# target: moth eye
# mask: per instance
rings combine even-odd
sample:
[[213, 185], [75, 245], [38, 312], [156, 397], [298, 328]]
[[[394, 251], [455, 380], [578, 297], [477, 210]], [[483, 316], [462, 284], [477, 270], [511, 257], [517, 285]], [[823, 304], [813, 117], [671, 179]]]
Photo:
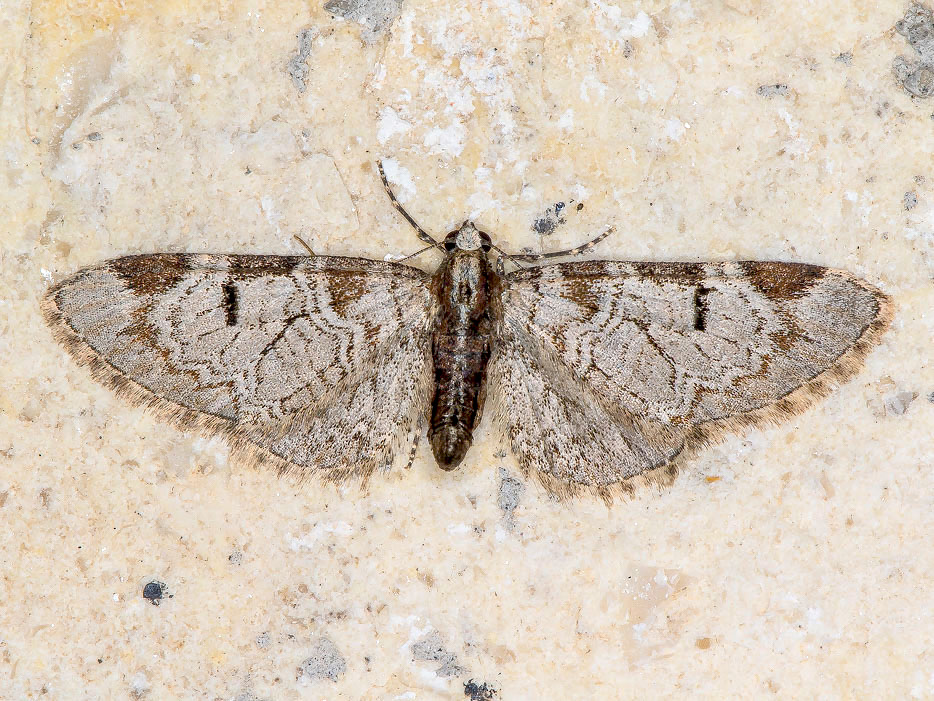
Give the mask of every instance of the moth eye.
[[456, 247], [456, 241], [452, 239], [447, 239], [449, 240], [445, 240], [444, 245], [445, 251], [450, 252], [454, 251]]

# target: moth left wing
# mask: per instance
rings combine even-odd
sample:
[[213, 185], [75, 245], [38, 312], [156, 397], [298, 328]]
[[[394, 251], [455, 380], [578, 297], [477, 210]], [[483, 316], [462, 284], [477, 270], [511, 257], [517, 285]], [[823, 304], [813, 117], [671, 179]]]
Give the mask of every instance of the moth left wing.
[[590, 261], [545, 266], [518, 271], [509, 275], [503, 297], [504, 335], [513, 335], [538, 353], [551, 358], [600, 401], [644, 422], [693, 429], [684, 433], [687, 444], [697, 444], [717, 435], [723, 430], [770, 420], [800, 411], [832, 386], [851, 377], [890, 323], [892, 311], [889, 299], [876, 288], [844, 271], [797, 263], [751, 262], [709, 264]]
[[329, 482], [342, 482], [351, 477], [365, 483], [374, 471], [388, 469], [402, 449], [413, 443], [431, 394], [432, 366], [430, 359], [430, 336], [412, 328], [403, 328], [390, 339], [367, 372], [345, 377], [328, 400], [298, 412], [276, 425], [241, 423], [233, 431], [233, 444], [260, 462], [269, 462], [281, 473], [306, 474], [313, 471]]
[[[337, 469], [334, 475], [343, 474], [359, 463], [372, 466], [392, 453], [393, 440], [378, 440], [338, 458], [316, 453], [310, 444], [290, 449], [287, 437], [305, 425], [316, 427], [322, 436], [334, 427], [335, 407], [355, 396], [362, 401], [379, 400], [394, 384], [422, 388], [431, 372], [426, 349], [411, 342], [425, 335], [431, 313], [427, 274], [411, 267], [356, 258], [228, 255], [188, 255], [157, 254], [119, 258], [84, 270], [51, 289], [43, 302], [44, 315], [58, 338], [78, 360], [90, 366], [96, 377], [130, 399], [185, 427], [202, 427], [238, 437], [237, 444], [253, 443], [281, 459], [280, 470], [291, 464], [312, 469]], [[399, 432], [425, 408], [427, 391], [404, 402], [406, 416], [394, 415], [393, 431]], [[345, 410], [343, 416], [356, 416], [360, 425], [386, 417], [374, 411], [365, 415]], [[410, 362], [404, 369], [391, 364], [386, 355], [404, 351]]]

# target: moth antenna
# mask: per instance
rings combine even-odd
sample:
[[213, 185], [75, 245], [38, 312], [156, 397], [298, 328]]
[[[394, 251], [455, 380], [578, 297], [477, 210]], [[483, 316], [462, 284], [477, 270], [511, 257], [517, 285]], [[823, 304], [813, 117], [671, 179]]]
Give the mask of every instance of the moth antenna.
[[505, 268], [503, 261], [504, 259], [508, 260], [521, 269], [523, 268], [516, 256], [511, 255], [496, 245], [491, 243], [491, 248], [498, 252], [500, 256], [497, 260], [497, 272], [504, 275]]
[[436, 240], [421, 227], [417, 223], [407, 212], [397, 200], [386, 177], [381, 160], [377, 160], [377, 166], [383, 184], [393, 206], [406, 220], [415, 230], [420, 240], [431, 245], [431, 246], [441, 248], [440, 243]]
[[312, 256], [317, 256], [307, 242], [305, 242], [299, 235], [294, 235], [294, 237], [308, 252]]
[[536, 254], [514, 254], [508, 257], [514, 262], [518, 261], [531, 262], [559, 257], [572, 256], [578, 255], [588, 250], [606, 238], [615, 231], [615, 227], [611, 226], [593, 239], [581, 245], [571, 249], [546, 253]]
[[436, 247], [436, 245], [429, 245], [411, 254], [392, 262], [400, 263], [410, 259]]

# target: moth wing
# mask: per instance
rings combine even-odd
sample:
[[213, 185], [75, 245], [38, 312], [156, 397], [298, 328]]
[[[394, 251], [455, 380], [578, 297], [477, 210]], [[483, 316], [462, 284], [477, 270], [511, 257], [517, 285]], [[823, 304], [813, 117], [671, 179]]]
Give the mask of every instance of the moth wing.
[[594, 392], [592, 387], [574, 377], [569, 368], [524, 330], [506, 325], [489, 363], [489, 383], [494, 423], [505, 430], [512, 449], [525, 474], [533, 473], [548, 491], [559, 496], [569, 496], [582, 487], [588, 487], [607, 500], [615, 491], [631, 489], [633, 479], [643, 473], [668, 464], [681, 452], [689, 427], [666, 425], [659, 422], [645, 421], [618, 407], [613, 406]]
[[747, 414], [781, 401], [781, 410], [804, 407], [808, 399], [824, 394], [830, 384], [848, 379], [859, 369], [862, 359], [888, 326], [892, 312], [888, 297], [845, 271], [795, 263], [753, 262], [710, 264], [589, 261], [546, 266], [512, 273], [503, 300], [505, 323], [527, 330], [580, 380], [604, 398], [642, 416], [668, 422], [697, 424]]
[[[395, 383], [422, 386], [428, 358], [420, 358], [405, 368], [393, 367], [385, 357], [403, 348], [412, 353], [412, 338], [423, 336], [430, 318], [429, 276], [411, 267], [357, 258], [155, 254], [116, 259], [83, 270], [51, 289], [43, 302], [44, 315], [58, 338], [79, 361], [90, 366], [95, 376], [131, 400], [186, 428], [194, 426], [236, 437], [238, 446], [246, 441], [272, 451], [284, 471], [292, 463], [311, 470], [319, 469], [313, 451], [289, 453], [281, 439], [315, 415], [318, 422], [335, 419], [334, 407], [367, 386], [375, 398]], [[390, 449], [375, 450], [369, 457], [346, 453], [341, 464], [346, 472], [359, 461], [370, 467]], [[411, 397], [406, 409], [415, 417], [429, 396]], [[330, 470], [340, 467], [333, 457], [325, 463]], [[392, 428], [401, 433], [407, 429], [404, 420]], [[395, 375], [379, 375], [391, 366]]]
[[281, 473], [304, 475], [309, 472], [319, 473], [327, 481], [340, 482], [353, 477], [364, 483], [375, 470], [388, 470], [406, 442], [414, 442], [419, 420], [426, 414], [433, 376], [431, 359], [430, 336], [419, 329], [406, 327], [399, 330], [385, 345], [366, 372], [346, 377], [327, 400], [299, 412], [276, 425], [239, 424], [234, 434], [234, 445], [261, 462], [269, 462]]
[[[709, 264], [590, 261], [544, 266], [510, 274], [503, 296], [504, 336], [511, 335], [532, 350], [528, 354], [550, 357], [570, 379], [595, 400], [592, 411], [618, 412], [650, 432], [682, 436], [682, 448], [671, 451], [667, 461], [644, 460], [642, 471], [654, 470], [731, 429], [779, 419], [797, 412], [857, 372], [865, 355], [878, 341], [890, 322], [892, 311], [889, 299], [875, 288], [844, 271], [794, 263], [756, 262]], [[584, 469], [588, 457], [559, 457]], [[526, 413], [503, 416], [505, 422], [525, 421], [530, 417]], [[618, 475], [623, 481], [631, 478], [629, 467]]]

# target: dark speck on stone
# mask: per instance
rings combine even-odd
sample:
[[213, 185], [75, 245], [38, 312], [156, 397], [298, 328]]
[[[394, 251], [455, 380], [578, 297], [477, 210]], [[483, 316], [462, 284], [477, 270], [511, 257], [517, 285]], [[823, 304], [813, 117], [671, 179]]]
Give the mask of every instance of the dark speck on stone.
[[229, 562], [234, 565], [241, 565], [243, 558], [243, 553], [238, 550], [234, 550], [228, 557]]
[[843, 52], [836, 56], [834, 60], [847, 66], [852, 65], [853, 55], [849, 52]]
[[145, 584], [142, 594], [143, 598], [147, 599], [152, 604], [156, 606], [160, 605], [161, 600], [166, 597], [165, 584], [157, 580], [153, 580]]
[[317, 679], [328, 679], [335, 682], [346, 672], [346, 662], [333, 642], [325, 637], [320, 637], [314, 643], [310, 656], [304, 660], [298, 668], [297, 679], [307, 681]]
[[492, 701], [496, 694], [496, 689], [484, 682], [478, 684], [472, 679], [464, 684], [464, 695], [472, 701]]
[[261, 649], [268, 647], [270, 640], [270, 636], [268, 632], [264, 632], [257, 636], [255, 640], [255, 644]]
[[101, 132], [97, 131], [88, 134], [86, 138], [90, 141], [99, 141], [103, 138]]
[[787, 84], [770, 84], [760, 85], [756, 92], [758, 96], [769, 98], [780, 96], [785, 96], [788, 94], [789, 88]]
[[532, 226], [533, 231], [541, 235], [548, 235], [554, 232], [558, 225], [566, 222], [560, 214], [565, 207], [565, 202], [558, 202], [553, 205], [548, 207], [538, 219], [536, 219]]
[[903, 201], [904, 203], [904, 208], [907, 212], [911, 210], [918, 204], [918, 199], [916, 193], [912, 191], [908, 191], [904, 193]]

